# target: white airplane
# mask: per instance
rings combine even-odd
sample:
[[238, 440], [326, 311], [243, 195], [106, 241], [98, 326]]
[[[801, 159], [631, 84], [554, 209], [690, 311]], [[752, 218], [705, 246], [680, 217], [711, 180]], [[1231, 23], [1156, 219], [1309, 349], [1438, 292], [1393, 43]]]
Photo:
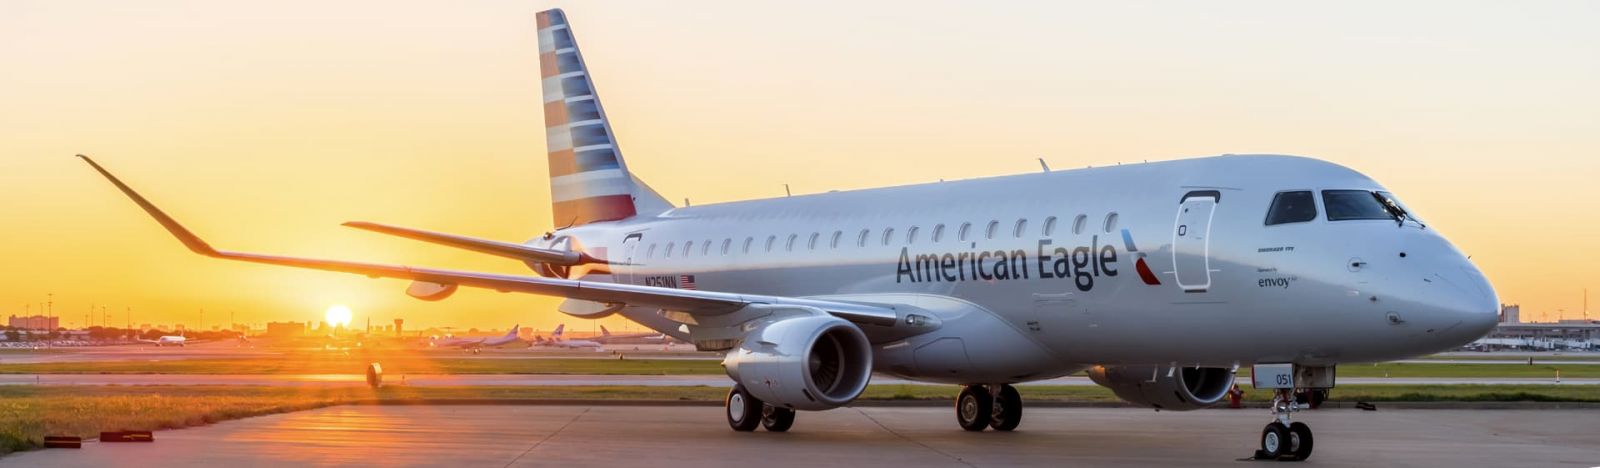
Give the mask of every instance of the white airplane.
[[966, 431], [1013, 430], [1021, 421], [1023, 404], [1012, 384], [1084, 372], [1128, 402], [1171, 411], [1209, 407], [1225, 397], [1240, 366], [1255, 366], [1255, 384], [1276, 394], [1256, 457], [1304, 460], [1314, 448], [1310, 427], [1290, 418], [1300, 409], [1293, 392], [1332, 388], [1337, 364], [1393, 360], [1457, 348], [1486, 334], [1498, 319], [1498, 298], [1484, 275], [1433, 226], [1425, 226], [1378, 182], [1352, 169], [1314, 159], [1285, 156], [1220, 156], [691, 206], [675, 207], [628, 169], [563, 12], [553, 9], [536, 14], [555, 230], [520, 244], [369, 223], [346, 223], [353, 227], [505, 257], [528, 264], [538, 277], [279, 256], [216, 250], [91, 160], [85, 160], [195, 253], [218, 258], [413, 280], [406, 293], [424, 300], [443, 300], [461, 286], [565, 297], [561, 312], [591, 320], [617, 314], [705, 350], [722, 352], [733, 385], [725, 402], [726, 421], [737, 431], [790, 429], [797, 410], [825, 410], [848, 404], [860, 395], [875, 371], [910, 379], [963, 385], [956, 404], [957, 421]]
[[135, 340], [142, 343], [150, 343], [156, 345], [157, 347], [172, 346], [185, 347], [188, 341], [184, 335], [168, 335], [159, 337], [155, 340], [137, 339]]
[[601, 336], [591, 338], [591, 340], [601, 344], [607, 344], [628, 342], [639, 343], [661, 343], [666, 341], [666, 335], [662, 333], [646, 333], [614, 334], [610, 332], [604, 325], [600, 325]]
[[595, 351], [602, 351], [602, 345], [600, 342], [589, 340], [564, 339], [564, 324], [560, 324], [552, 333], [549, 339], [540, 340], [534, 341], [536, 346], [576, 349], [592, 349]]
[[429, 345], [435, 347], [456, 347], [478, 355], [484, 347], [497, 347], [521, 341], [518, 335], [519, 325], [514, 325], [507, 334], [499, 337], [466, 338], [450, 337], [430, 339]]

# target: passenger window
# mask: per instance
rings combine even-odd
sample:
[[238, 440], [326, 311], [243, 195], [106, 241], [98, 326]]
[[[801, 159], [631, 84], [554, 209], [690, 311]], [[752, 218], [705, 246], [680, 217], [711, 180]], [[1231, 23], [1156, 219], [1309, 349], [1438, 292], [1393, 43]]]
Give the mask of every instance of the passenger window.
[[999, 223], [997, 220], [990, 222], [987, 227], [985, 233], [986, 239], [992, 239], [995, 237]]
[[708, 239], [703, 242], [702, 248], [702, 253], [701, 251], [702, 256], [709, 256], [709, 251], [712, 245], [712, 239]]
[[1075, 235], [1081, 235], [1086, 227], [1087, 216], [1080, 214], [1075, 218], [1072, 229], [1072, 233]]
[[1269, 208], [1269, 212], [1265, 222], [1267, 226], [1289, 223], [1307, 222], [1315, 219], [1317, 215], [1313, 193], [1309, 191], [1290, 191], [1277, 193]]
[[831, 238], [830, 244], [830, 248], [836, 249], [839, 247], [839, 243], [842, 237], [842, 231], [836, 230], [833, 234]]
[[918, 226], [913, 226], [908, 229], [906, 244], [915, 244], [919, 230]]
[[1115, 211], [1111, 213], [1107, 214], [1103, 224], [1103, 231], [1106, 233], [1110, 233], [1115, 230], [1119, 216]]
[[691, 254], [694, 241], [689, 241], [684, 244], [683, 255], [685, 258]]
[[1016, 223], [1014, 229], [1014, 237], [1020, 238], [1022, 237], [1027, 224], [1027, 219], [1019, 219]]
[[730, 238], [726, 238], [722, 244], [720, 249], [721, 251], [721, 255], [725, 256], [729, 254], [731, 249], [731, 245], [732, 239]]
[[664, 258], [671, 258], [671, 256], [675, 246], [675, 243], [669, 242], [666, 246], [664, 253]]
[[1323, 203], [1327, 213], [1327, 219], [1331, 221], [1376, 219], [1383, 220], [1394, 220], [1394, 216], [1375, 193], [1363, 190], [1323, 190]]
[[808, 250], [815, 250], [817, 246], [818, 241], [820, 237], [820, 233], [813, 232], [810, 236], [808, 242]]
[[868, 229], [863, 229], [860, 233], [858, 239], [858, 247], [865, 247], [866, 243], [870, 233]]
[[657, 244], [653, 243], [647, 248], [646, 258], [653, 258], [657, 248]]
[[742, 253], [749, 254], [753, 243], [753, 237], [747, 237], [743, 244]]
[[765, 252], [772, 252], [777, 237], [776, 235], [770, 235], [765, 243]]
[[786, 251], [791, 252], [794, 250], [794, 246], [798, 237], [798, 234], [791, 234], [787, 239], [785, 249]]
[[1052, 236], [1055, 228], [1057, 218], [1053, 216], [1049, 216], [1045, 221], [1043, 229], [1043, 236], [1048, 237]]
[[970, 221], [962, 224], [958, 230], [958, 240], [963, 242], [968, 241], [971, 225]]
[[942, 241], [942, 235], [943, 235], [945, 226], [941, 223], [936, 225], [933, 230], [932, 235], [932, 242], [937, 243]]
[[894, 232], [894, 228], [890, 227], [891, 228], [886, 228], [883, 232], [881, 241], [882, 245], [890, 245], [892, 237]]

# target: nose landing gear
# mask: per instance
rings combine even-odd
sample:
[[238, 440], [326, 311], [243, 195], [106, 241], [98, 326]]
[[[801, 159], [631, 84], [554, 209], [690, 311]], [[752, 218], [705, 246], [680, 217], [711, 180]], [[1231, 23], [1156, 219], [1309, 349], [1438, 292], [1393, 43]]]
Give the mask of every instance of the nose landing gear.
[[[1308, 425], [1290, 420], [1293, 413], [1306, 409], [1315, 409], [1325, 397], [1328, 390], [1335, 386], [1335, 366], [1310, 366], [1286, 363], [1281, 364], [1256, 364], [1252, 371], [1252, 384], [1255, 388], [1273, 390], [1274, 396], [1271, 402], [1272, 421], [1262, 430], [1259, 447], [1253, 458], [1260, 460], [1302, 461], [1310, 457], [1314, 446], [1313, 434]], [[1305, 398], [1297, 398], [1297, 391], [1302, 392]]]
[[1253, 458], [1266, 460], [1302, 461], [1310, 457], [1314, 446], [1314, 438], [1309, 426], [1301, 422], [1290, 422], [1290, 415], [1309, 406], [1295, 402], [1292, 388], [1276, 389], [1271, 408], [1274, 420], [1266, 425], [1262, 431], [1259, 448]]

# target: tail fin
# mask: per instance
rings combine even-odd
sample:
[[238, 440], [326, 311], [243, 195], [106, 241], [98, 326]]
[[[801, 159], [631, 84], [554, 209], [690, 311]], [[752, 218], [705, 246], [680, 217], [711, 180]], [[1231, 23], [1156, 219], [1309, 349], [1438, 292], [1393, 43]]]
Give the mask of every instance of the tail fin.
[[604, 325], [600, 325], [600, 329], [602, 333], [602, 336], [610, 336], [611, 334], [609, 331]]
[[555, 227], [561, 227], [624, 219], [641, 213], [656, 214], [673, 206], [629, 173], [597, 95], [564, 13], [558, 8], [537, 13], [537, 21], [548, 157]]
[[552, 339], [558, 339], [562, 337], [564, 330], [564, 324], [559, 324], [553, 331], [551, 335]]
[[505, 337], [508, 338], [517, 337], [520, 329], [520, 324], [518, 324], [513, 326]]

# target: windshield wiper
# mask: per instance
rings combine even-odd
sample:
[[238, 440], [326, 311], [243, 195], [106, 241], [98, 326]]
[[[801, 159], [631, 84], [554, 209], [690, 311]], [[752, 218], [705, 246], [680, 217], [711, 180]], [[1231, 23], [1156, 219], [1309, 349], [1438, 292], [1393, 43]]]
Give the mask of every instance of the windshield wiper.
[[1409, 216], [1409, 213], [1396, 202], [1389, 198], [1377, 192], [1371, 192], [1388, 213], [1395, 217], [1398, 226], [1402, 226], [1407, 219], [1410, 219], [1418, 224], [1422, 229], [1426, 229], [1426, 225], [1416, 219]]

